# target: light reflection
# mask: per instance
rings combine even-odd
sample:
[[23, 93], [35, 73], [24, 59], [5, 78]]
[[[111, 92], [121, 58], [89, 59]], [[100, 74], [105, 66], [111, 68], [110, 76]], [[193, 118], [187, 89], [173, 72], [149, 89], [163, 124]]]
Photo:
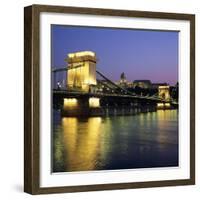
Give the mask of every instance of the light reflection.
[[[79, 122], [77, 118], [70, 118], [66, 117], [68, 118], [63, 118], [62, 123], [63, 123], [64, 145], [65, 150], [67, 153], [67, 159], [66, 157], [67, 162], [66, 167], [67, 165], [67, 171], [87, 170], [91, 170], [95, 168], [95, 160], [97, 159], [98, 155], [98, 146], [100, 142], [100, 129], [101, 119], [100, 117], [96, 117], [88, 118], [87, 122], [81, 123], [79, 125]], [[85, 125], [87, 125], [87, 128], [85, 128]]]
[[[62, 118], [61, 124], [56, 128], [54, 144], [55, 145], [54, 152], [54, 170], [57, 172], [68, 171], [79, 171], [117, 169], [126, 169], [140, 166], [141, 167], [165, 166], [166, 162], [171, 166], [175, 166], [178, 160], [177, 155], [178, 134], [177, 127], [178, 114], [177, 110], [158, 110], [157, 112], [149, 113], [142, 113], [137, 115], [129, 116], [105, 117], [107, 118], [98, 117], [84, 118], [68, 117]], [[166, 157], [165, 161], [162, 157]], [[148, 160], [152, 157], [151, 161]]]
[[61, 162], [61, 166], [64, 158], [63, 155], [63, 142], [62, 144], [63, 139], [61, 135], [59, 134], [58, 133], [57, 137], [54, 138], [54, 146], [57, 147], [53, 150], [55, 151], [54, 153], [55, 163], [56, 161], [55, 165], [59, 165]]
[[[177, 135], [171, 135], [171, 129], [169, 128], [173, 128], [172, 125], [173, 125], [173, 121], [177, 120], [177, 119], [173, 117], [174, 113], [178, 111], [172, 110], [158, 110], [157, 113], [158, 116], [157, 121], [158, 134], [157, 135], [157, 140], [160, 144], [160, 147], [164, 148], [164, 144], [172, 143], [172, 141], [176, 141], [176, 139]], [[176, 125], [177, 127], [177, 124]]]
[[144, 123], [145, 123], [144, 118], [144, 114], [142, 113], [140, 114], [139, 115], [139, 122], [141, 127], [143, 127]]
[[63, 135], [64, 141], [64, 147], [67, 147], [67, 158], [68, 160], [72, 160], [73, 158], [72, 156], [73, 154], [76, 150], [77, 133], [78, 125], [78, 119], [74, 117], [64, 117], [66, 118], [62, 118]]

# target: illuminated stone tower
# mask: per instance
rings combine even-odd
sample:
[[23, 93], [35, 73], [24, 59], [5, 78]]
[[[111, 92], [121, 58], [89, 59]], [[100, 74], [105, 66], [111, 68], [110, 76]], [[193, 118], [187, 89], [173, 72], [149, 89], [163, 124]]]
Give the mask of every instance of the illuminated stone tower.
[[170, 91], [170, 86], [166, 85], [167, 86], [159, 86], [158, 89], [158, 96], [162, 99], [167, 101], [170, 100], [170, 94], [169, 89]]
[[160, 109], [167, 109], [171, 107], [171, 105], [168, 101], [170, 101], [170, 86], [168, 85], [164, 85], [166, 86], [159, 86], [158, 89], [158, 95], [161, 99], [166, 101], [165, 103], [157, 103], [157, 108]]
[[69, 53], [67, 59], [66, 59], [68, 63], [67, 82], [67, 87], [68, 89], [84, 91], [85, 92], [89, 92], [90, 90], [90, 86], [96, 85], [97, 84], [96, 77], [96, 56], [94, 52], [90, 51], [80, 51], [82, 52]]

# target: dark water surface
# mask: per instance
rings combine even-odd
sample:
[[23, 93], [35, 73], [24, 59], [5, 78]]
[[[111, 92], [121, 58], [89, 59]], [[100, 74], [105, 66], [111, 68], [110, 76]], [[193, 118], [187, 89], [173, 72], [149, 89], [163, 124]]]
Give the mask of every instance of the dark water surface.
[[59, 111], [54, 111], [53, 118], [54, 118], [52, 138], [53, 136], [53, 172], [60, 172], [94, 170], [105, 170], [138, 168], [157, 167], [178, 166], [178, 110], [158, 110], [160, 111], [149, 113], [144, 113], [132, 116], [93, 117], [87, 118], [65, 117], [61, 118]]

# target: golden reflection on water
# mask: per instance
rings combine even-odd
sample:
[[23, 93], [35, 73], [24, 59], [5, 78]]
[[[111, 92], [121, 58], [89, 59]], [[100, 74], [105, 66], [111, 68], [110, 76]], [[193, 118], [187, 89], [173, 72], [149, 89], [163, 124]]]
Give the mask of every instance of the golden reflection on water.
[[[142, 113], [137, 115], [129, 116], [105, 117], [94, 117], [86, 118], [66, 117], [62, 118], [55, 131], [54, 143], [55, 147], [54, 153], [55, 157], [55, 171], [78, 171], [106, 169], [113, 169], [130, 168], [138, 167], [138, 165], [142, 167], [165, 166], [166, 162], [170, 165], [174, 166], [177, 162], [178, 126], [178, 110], [159, 110], [156, 112]], [[148, 158], [152, 158], [151, 162]], [[166, 159], [162, 160], [164, 156]]]
[[[173, 122], [176, 118], [176, 115], [178, 118], [177, 111], [178, 110], [158, 110], [157, 113], [157, 129], [158, 127], [157, 141], [161, 144], [165, 143], [166, 144], [173, 143], [173, 141], [176, 141], [173, 135], [171, 135], [171, 128], [173, 128]], [[178, 126], [177, 128], [177, 133], [178, 131]], [[177, 124], [176, 125], [177, 127]]]
[[91, 170], [95, 168], [95, 161], [97, 157], [97, 146], [99, 142], [101, 118], [100, 117], [96, 117], [88, 118], [88, 120], [82, 124], [84, 125], [82, 127], [79, 123], [77, 118], [71, 118], [67, 117], [62, 119], [63, 132], [64, 136], [64, 148], [67, 155], [66, 154], [67, 166], [67, 171], [75, 171], [83, 169]]
[[[139, 124], [141, 130], [139, 136], [141, 140], [144, 139], [148, 141], [154, 140], [160, 144], [161, 144], [160, 147], [163, 147], [163, 144], [170, 144], [174, 143], [173, 141], [177, 142], [177, 134], [173, 135], [171, 134], [177, 125], [177, 120], [178, 115], [177, 114], [177, 110], [158, 110], [157, 112], [147, 113], [141, 113], [138, 117], [138, 126]], [[156, 136], [153, 139], [152, 135]]]

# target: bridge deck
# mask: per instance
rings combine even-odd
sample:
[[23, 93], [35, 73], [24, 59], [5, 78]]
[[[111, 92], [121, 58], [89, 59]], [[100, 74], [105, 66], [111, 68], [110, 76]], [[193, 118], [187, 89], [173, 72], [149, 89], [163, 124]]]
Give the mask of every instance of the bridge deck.
[[100, 97], [98, 98], [104, 97], [108, 97], [125, 98], [131, 98], [140, 100], [144, 100], [164, 103], [170, 103], [174, 105], [178, 105], [178, 103], [172, 100], [164, 100], [158, 97], [154, 96], [141, 96], [137, 95], [123, 94], [105, 93], [95, 93], [89, 92], [91, 93], [78, 91], [62, 90], [53, 90], [53, 94], [56, 95], [61, 95], [67, 98], [68, 97], [78, 97], [82, 96], [95, 97]]

